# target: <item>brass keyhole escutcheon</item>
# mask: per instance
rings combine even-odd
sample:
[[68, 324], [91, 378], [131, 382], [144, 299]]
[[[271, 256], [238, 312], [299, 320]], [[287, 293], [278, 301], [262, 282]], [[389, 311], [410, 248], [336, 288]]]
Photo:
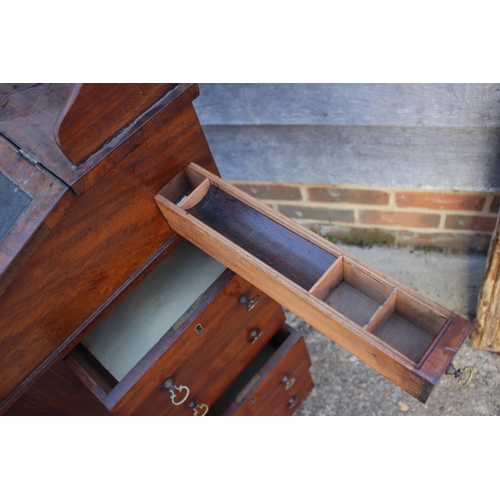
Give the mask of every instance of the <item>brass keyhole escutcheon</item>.
[[199, 324], [197, 324], [194, 329], [197, 335], [201, 335], [204, 331], [204, 328], [201, 323]]

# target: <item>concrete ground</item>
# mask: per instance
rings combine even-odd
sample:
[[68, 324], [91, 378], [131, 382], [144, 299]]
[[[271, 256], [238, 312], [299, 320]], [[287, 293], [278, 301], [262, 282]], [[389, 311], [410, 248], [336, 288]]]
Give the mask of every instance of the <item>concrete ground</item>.
[[[469, 386], [462, 389], [453, 376], [443, 376], [424, 405], [292, 314], [287, 312], [288, 323], [301, 331], [304, 335], [312, 361], [311, 373], [316, 387], [295, 414], [300, 416], [313, 415], [470, 415], [500, 415], [500, 355], [474, 350], [467, 340], [456, 356], [453, 363], [456, 368], [474, 365], [475, 374]], [[364, 248], [345, 246], [344, 248], [369, 263], [460, 315], [470, 319], [474, 317], [477, 298], [482, 281], [486, 257], [482, 255], [456, 254], [418, 251], [407, 248], [374, 247]]]

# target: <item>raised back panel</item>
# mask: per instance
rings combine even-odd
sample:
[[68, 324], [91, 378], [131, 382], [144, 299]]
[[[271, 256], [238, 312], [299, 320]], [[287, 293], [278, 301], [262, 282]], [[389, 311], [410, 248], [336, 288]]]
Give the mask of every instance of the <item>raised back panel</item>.
[[56, 140], [62, 150], [75, 165], [79, 165], [143, 113], [177, 85], [175, 84], [107, 84], [87, 83], [77, 85], [57, 121], [54, 132]]

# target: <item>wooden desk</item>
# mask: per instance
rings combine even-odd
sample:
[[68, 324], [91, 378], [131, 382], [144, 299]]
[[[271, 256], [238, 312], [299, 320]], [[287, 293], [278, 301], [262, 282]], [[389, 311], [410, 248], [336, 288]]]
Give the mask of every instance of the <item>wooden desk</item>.
[[[199, 91], [195, 84], [76, 85], [72, 84], [14, 85], [0, 85], [0, 185], [4, 206], [0, 247], [0, 409], [7, 414], [203, 414], [212, 405], [283, 326], [284, 316], [280, 305], [209, 257], [208, 267], [217, 269], [203, 281], [189, 266], [208, 258], [185, 242], [175, 261], [175, 249], [183, 240], [170, 228], [154, 200], [154, 195], [191, 161], [197, 161], [218, 176], [218, 172], [192, 104]], [[170, 318], [156, 318], [156, 333], [148, 342], [142, 337], [148, 325], [138, 329], [139, 338], [127, 348], [135, 353], [122, 368], [106, 367], [105, 356], [93, 349], [98, 344], [97, 335], [117, 317], [128, 301], [140, 300], [148, 285], [158, 296], [167, 294], [174, 307]], [[260, 406], [260, 413], [291, 412], [298, 408], [278, 410], [275, 400]], [[246, 294], [251, 299], [259, 294], [259, 302], [250, 313], [239, 299]], [[179, 406], [178, 390], [172, 387], [189, 387], [190, 397]], [[292, 338], [295, 345], [304, 344], [301, 337], [285, 329], [280, 335]], [[176, 290], [158, 287], [153, 282], [175, 280]], [[304, 399], [313, 385], [307, 372], [306, 390], [301, 389], [300, 400]], [[304, 346], [301, 361], [311, 364]], [[119, 345], [108, 350], [126, 349]]]
[[6, 414], [231, 415], [291, 415], [313, 388], [309, 356], [302, 336], [285, 324], [281, 303], [424, 403], [471, 329], [472, 325], [222, 181], [191, 102], [199, 93], [195, 84], [45, 84], [0, 86], [0, 185], [3, 211], [0, 221], [0, 411]]

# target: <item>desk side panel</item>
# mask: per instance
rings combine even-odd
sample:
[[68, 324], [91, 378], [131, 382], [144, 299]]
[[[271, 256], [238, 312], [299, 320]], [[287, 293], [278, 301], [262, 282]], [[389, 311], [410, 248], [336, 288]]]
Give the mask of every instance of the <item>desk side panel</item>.
[[149, 136], [130, 137], [130, 141], [136, 141], [134, 149], [109, 168], [107, 175], [77, 198], [0, 299], [0, 402], [0, 412], [9, 406], [33, 378], [78, 342], [99, 317], [99, 312], [146, 262], [163, 249], [173, 234], [154, 201], [154, 195], [172, 178], [193, 160], [205, 165], [216, 174], [217, 169], [192, 104], [191, 102], [173, 114], [167, 108], [154, 117]]

